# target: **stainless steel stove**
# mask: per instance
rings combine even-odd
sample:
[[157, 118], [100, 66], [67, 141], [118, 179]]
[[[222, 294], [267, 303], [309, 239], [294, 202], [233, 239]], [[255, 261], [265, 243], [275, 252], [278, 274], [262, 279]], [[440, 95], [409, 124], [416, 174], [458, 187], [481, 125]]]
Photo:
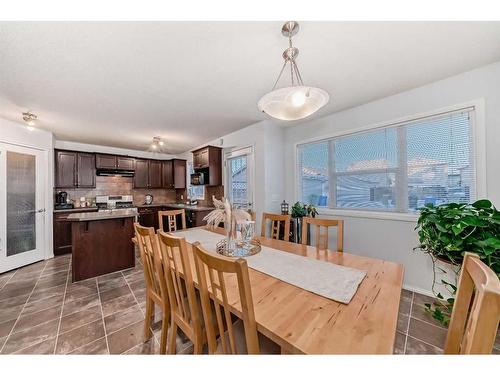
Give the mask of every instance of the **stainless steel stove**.
[[129, 210], [133, 210], [137, 211], [137, 209], [133, 204], [133, 195], [111, 195], [109, 196], [105, 195], [103, 196], [96, 196], [96, 204], [98, 208], [98, 211], [110, 211]]

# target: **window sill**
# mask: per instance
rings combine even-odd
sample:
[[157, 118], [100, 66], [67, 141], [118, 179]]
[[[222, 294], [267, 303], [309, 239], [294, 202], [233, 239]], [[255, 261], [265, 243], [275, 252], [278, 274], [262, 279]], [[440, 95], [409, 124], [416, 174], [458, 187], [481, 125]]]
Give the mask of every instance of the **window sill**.
[[395, 212], [383, 212], [355, 210], [336, 209], [326, 208], [322, 208], [318, 207], [317, 210], [319, 215], [326, 216], [343, 216], [348, 217], [363, 218], [383, 220], [399, 221], [412, 222], [416, 223], [418, 218], [418, 214], [405, 213]]

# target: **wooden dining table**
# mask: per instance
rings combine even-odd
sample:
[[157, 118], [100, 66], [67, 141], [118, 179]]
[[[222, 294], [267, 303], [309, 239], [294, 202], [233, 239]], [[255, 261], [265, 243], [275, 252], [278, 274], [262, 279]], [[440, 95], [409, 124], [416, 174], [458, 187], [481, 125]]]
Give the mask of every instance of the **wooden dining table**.
[[[269, 248], [365, 271], [366, 275], [353, 298], [348, 304], [343, 304], [313, 293], [250, 268], [249, 273], [257, 327], [259, 332], [281, 346], [282, 353], [297, 354], [393, 354], [399, 306], [403, 280], [403, 266], [393, 262], [329, 250], [319, 250], [314, 247], [261, 237], [259, 237], [261, 244]], [[231, 312], [241, 318], [241, 308], [236, 278], [229, 276], [225, 279], [228, 292], [228, 300]], [[191, 243], [186, 243], [190, 257], [194, 282], [197, 287], [197, 280]], [[223, 228], [207, 229], [223, 235]]]

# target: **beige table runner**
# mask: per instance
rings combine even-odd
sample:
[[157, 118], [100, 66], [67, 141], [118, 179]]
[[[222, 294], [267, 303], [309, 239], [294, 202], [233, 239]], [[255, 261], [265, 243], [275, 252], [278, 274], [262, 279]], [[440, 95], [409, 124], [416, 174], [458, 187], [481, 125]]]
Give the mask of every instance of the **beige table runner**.
[[[298, 255], [263, 246], [261, 252], [253, 256], [245, 257], [249, 267], [293, 285], [322, 296], [345, 304], [349, 303], [356, 292], [359, 285], [366, 275], [365, 271], [350, 268]], [[185, 238], [188, 243], [200, 242], [206, 250], [215, 252], [216, 244], [225, 236], [202, 229], [195, 229], [174, 234]]]

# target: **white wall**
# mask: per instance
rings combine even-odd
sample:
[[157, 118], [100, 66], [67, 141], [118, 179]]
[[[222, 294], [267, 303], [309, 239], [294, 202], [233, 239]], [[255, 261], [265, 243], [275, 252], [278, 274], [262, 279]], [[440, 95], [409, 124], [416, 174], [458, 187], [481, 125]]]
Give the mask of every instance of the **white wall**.
[[[284, 164], [284, 129], [280, 126], [269, 121], [262, 121], [197, 147], [195, 149], [211, 144], [219, 147], [223, 147], [224, 151], [249, 146], [253, 146], [254, 152], [255, 187], [254, 188], [254, 209], [256, 213], [257, 228], [260, 228], [260, 219], [263, 211], [279, 212], [282, 200], [285, 199], [285, 186], [283, 182], [285, 177]], [[187, 152], [176, 156], [180, 158], [192, 161], [192, 152]], [[223, 183], [225, 184], [225, 169]], [[222, 146], [219, 144], [222, 138]]]
[[[287, 199], [291, 202], [296, 200], [294, 189], [294, 162], [295, 144], [312, 138], [326, 137], [339, 132], [352, 131], [374, 124], [382, 123], [484, 98], [484, 118], [486, 134], [486, 179], [487, 197], [500, 207], [500, 113], [500, 63], [496, 63], [415, 89], [299, 125], [285, 129], [285, 143], [286, 193]], [[405, 285], [413, 290], [430, 292], [432, 281], [432, 263], [428, 257], [411, 249], [418, 243], [414, 230], [415, 222], [382, 219], [351, 217], [342, 217], [345, 221], [345, 250], [351, 253], [371, 256], [400, 263], [405, 266]], [[338, 93], [332, 92], [333, 101]]]
[[46, 211], [44, 215], [45, 225], [44, 248], [45, 260], [53, 256], [53, 241], [52, 237], [53, 215], [53, 173], [53, 147], [54, 141], [52, 133], [43, 130], [37, 129], [30, 131], [23, 124], [0, 118], [0, 142], [34, 148], [44, 151], [45, 159], [43, 162], [43, 172], [46, 176], [45, 181], [45, 205]]

